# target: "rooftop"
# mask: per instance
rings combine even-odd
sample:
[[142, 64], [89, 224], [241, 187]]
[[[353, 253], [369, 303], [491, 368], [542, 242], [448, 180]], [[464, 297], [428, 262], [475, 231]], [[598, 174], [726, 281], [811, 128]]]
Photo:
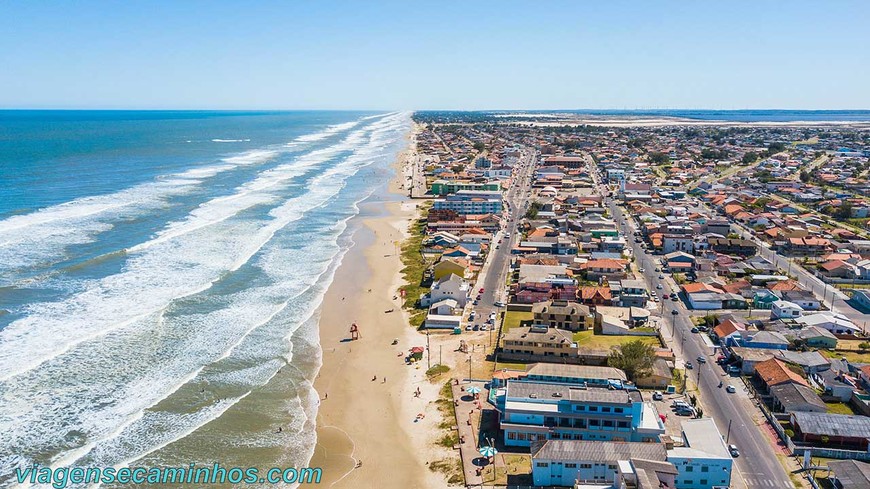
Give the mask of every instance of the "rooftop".
[[637, 458], [661, 462], [666, 461], [667, 453], [664, 445], [659, 443], [623, 442], [587, 441], [575, 440], [538, 440], [531, 443], [531, 454], [533, 459], [559, 460], [574, 461], [612, 462]]

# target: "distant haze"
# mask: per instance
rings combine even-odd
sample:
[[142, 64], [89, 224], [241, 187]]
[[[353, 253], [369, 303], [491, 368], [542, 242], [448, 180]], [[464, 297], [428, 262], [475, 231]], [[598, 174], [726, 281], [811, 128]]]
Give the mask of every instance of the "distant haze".
[[566, 2], [233, 2], [229, 1], [79, 2], [8, 2], [0, 5], [0, 108], [360, 109], [821, 109], [870, 109], [870, 28], [870, 1], [812, 2]]

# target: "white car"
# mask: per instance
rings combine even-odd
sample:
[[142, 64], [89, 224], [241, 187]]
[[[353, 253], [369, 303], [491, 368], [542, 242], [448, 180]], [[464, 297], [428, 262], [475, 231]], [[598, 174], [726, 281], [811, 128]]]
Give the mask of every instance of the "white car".
[[734, 393], [736, 392], [736, 388], [732, 385], [728, 385], [726, 388], [726, 392], [730, 393]]
[[653, 394], [653, 400], [659, 400], [657, 401], [663, 400], [663, 393], [660, 391], [655, 391]]

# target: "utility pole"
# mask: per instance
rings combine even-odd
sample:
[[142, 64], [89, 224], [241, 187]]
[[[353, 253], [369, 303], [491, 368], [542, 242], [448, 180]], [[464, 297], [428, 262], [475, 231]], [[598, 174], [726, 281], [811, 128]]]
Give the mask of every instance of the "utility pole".
[[728, 443], [730, 439], [730, 434], [732, 422], [734, 420], [729, 419], [728, 428], [727, 427], [726, 443]]

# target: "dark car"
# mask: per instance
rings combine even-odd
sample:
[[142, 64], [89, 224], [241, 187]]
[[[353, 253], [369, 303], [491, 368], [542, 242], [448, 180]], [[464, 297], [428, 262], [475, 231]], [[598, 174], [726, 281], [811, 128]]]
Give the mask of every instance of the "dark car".
[[696, 327], [692, 327], [694, 328], [691, 328], [691, 332], [694, 333], [698, 333], [699, 331], [700, 330]]

